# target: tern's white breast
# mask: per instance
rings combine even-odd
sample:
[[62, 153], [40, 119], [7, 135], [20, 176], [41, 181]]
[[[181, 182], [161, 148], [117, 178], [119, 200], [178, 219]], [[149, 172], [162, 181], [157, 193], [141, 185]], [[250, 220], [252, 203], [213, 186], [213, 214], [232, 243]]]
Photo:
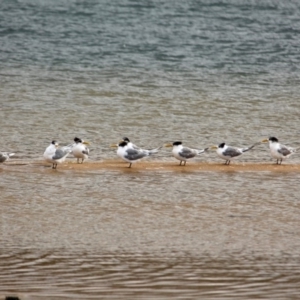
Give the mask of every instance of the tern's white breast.
[[78, 158], [82, 158], [87, 159], [88, 157], [88, 155], [83, 153], [83, 151], [87, 151], [87, 147], [86, 149], [85, 145], [81, 144], [77, 144], [77, 146], [76, 144], [72, 150], [72, 154], [73, 152], [74, 157]]
[[55, 145], [52, 144], [48, 146], [45, 151], [43, 157], [44, 155], [44, 159], [49, 162], [53, 162], [53, 161], [52, 157], [54, 156], [56, 149]]
[[182, 150], [183, 146], [181, 145], [175, 145], [174, 147], [173, 145], [172, 153], [175, 158], [181, 161], [186, 161], [186, 159], [181, 156], [180, 156], [179, 152]]

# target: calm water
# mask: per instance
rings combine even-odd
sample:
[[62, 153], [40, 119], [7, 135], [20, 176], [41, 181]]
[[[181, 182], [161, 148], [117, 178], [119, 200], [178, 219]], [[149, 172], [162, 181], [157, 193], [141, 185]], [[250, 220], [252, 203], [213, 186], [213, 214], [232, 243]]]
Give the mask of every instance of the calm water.
[[[92, 142], [91, 160], [115, 159], [116, 153], [108, 147], [125, 135], [141, 146], [149, 147], [180, 139], [187, 145], [200, 148], [223, 142], [236, 146], [246, 146], [270, 135], [277, 136], [283, 143], [299, 148], [300, 82], [300, 3], [276, 1], [217, 1], [80, 1], [0, 1], [0, 115], [1, 137], [0, 150], [17, 152], [12, 164], [0, 165], [0, 295], [17, 294], [24, 299], [191, 299], [298, 299], [300, 286], [299, 173], [243, 172], [174, 172], [147, 170], [111, 171], [52, 170], [34, 162], [41, 160], [44, 150], [53, 138], [68, 145], [76, 135]], [[242, 156], [241, 161], [272, 163], [265, 144]], [[213, 152], [195, 160], [222, 163]], [[153, 159], [175, 161], [166, 149]], [[300, 163], [300, 154], [295, 154], [287, 163]]]

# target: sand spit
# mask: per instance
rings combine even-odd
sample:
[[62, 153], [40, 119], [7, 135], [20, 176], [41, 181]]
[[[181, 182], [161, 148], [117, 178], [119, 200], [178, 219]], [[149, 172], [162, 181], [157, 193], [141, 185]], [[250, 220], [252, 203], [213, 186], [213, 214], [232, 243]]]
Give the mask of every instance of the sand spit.
[[[117, 170], [131, 172], [140, 171], [149, 172], [154, 171], [189, 172], [265, 172], [263, 171], [271, 172], [300, 172], [300, 164], [284, 163], [282, 165], [278, 165], [271, 162], [269, 163], [253, 163], [249, 162], [245, 163], [239, 162], [232, 162], [229, 166], [216, 162], [188, 162], [186, 166], [180, 166], [176, 161], [172, 162], [158, 161], [141, 161], [133, 164], [131, 168], [128, 168], [129, 164], [125, 162], [117, 160], [105, 160], [100, 162], [90, 161], [85, 162], [82, 164], [78, 164], [74, 161], [67, 161], [64, 163], [58, 165], [57, 170], [78, 170], [82, 171], [111, 170]], [[10, 162], [5, 164], [8, 168], [13, 166], [23, 168], [27, 166], [36, 167], [42, 167], [51, 169], [51, 165], [46, 163], [43, 161], [20, 161], [16, 162]]]

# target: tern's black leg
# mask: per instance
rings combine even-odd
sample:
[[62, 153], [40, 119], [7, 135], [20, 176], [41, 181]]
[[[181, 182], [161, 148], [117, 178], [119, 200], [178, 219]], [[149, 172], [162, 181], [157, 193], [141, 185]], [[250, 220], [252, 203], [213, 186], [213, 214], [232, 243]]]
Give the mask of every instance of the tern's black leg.
[[181, 160], [179, 165], [181, 166], [182, 162]]
[[186, 164], [186, 160], [184, 163], [184, 167]]
[[129, 168], [131, 168], [132, 163], [130, 163]]
[[228, 165], [229, 165], [231, 161], [229, 159], [228, 161]]

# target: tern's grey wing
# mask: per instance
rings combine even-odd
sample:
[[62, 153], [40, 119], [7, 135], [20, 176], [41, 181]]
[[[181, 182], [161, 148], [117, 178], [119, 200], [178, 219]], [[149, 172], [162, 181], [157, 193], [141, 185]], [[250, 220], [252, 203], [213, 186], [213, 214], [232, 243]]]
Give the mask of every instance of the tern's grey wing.
[[141, 150], [139, 149], [141, 148], [136, 145], [132, 143], [132, 148], [136, 150]]
[[57, 149], [55, 152], [54, 156], [51, 158], [57, 160], [63, 158], [68, 152], [69, 151], [64, 151], [61, 149]]
[[189, 148], [182, 148], [179, 153], [181, 157], [182, 156], [183, 158], [187, 158], [186, 159], [195, 157], [197, 153], [195, 153], [197, 152]]
[[131, 160], [137, 160], [142, 158], [148, 155], [145, 152], [136, 150], [134, 149], [127, 149], [126, 152], [125, 158]]
[[278, 153], [283, 154], [281, 155], [286, 156], [292, 153], [290, 149], [289, 149], [285, 146], [282, 145], [278, 150]]
[[235, 157], [241, 155], [241, 151], [237, 148], [232, 147], [228, 147], [223, 153], [224, 156]]

